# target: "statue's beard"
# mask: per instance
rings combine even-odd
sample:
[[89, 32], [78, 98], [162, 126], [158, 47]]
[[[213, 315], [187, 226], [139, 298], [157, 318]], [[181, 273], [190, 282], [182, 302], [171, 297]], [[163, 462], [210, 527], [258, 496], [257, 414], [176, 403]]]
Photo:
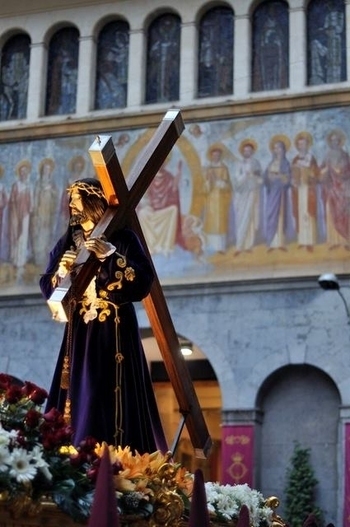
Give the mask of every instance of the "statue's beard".
[[82, 212], [78, 212], [80, 213], [75, 213], [71, 215], [70, 220], [70, 226], [75, 226], [80, 225], [83, 223], [84, 223], [89, 220], [89, 219], [86, 213]]

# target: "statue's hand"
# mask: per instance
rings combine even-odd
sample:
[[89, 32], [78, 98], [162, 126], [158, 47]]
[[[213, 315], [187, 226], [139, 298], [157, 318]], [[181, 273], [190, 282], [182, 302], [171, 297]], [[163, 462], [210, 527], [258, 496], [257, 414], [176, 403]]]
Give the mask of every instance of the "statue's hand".
[[70, 271], [72, 267], [77, 256], [77, 252], [73, 250], [67, 250], [63, 255], [60, 261], [57, 273], [60, 278], [64, 278]]
[[97, 258], [103, 261], [105, 259], [109, 256], [115, 252], [116, 248], [114, 245], [100, 237], [95, 238], [90, 238], [84, 242], [85, 247], [91, 252], [95, 253]]

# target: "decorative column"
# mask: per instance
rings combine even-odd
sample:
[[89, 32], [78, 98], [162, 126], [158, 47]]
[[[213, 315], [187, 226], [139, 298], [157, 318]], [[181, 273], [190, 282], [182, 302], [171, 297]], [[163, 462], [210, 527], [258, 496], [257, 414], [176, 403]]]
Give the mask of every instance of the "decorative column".
[[223, 417], [222, 432], [222, 451], [221, 455], [222, 459], [222, 484], [247, 484], [253, 489], [256, 477], [255, 470], [255, 448], [257, 437], [256, 427], [257, 419], [257, 414], [255, 410], [250, 410], [242, 411], [239, 410], [227, 412]]
[[196, 28], [195, 24], [192, 20], [191, 22], [183, 23], [181, 27], [180, 67], [180, 91], [179, 98], [182, 103], [190, 103], [197, 97], [197, 88], [196, 84], [198, 68], [198, 46]]
[[304, 90], [307, 83], [307, 53], [306, 24], [305, 11], [302, 5], [298, 7], [290, 8], [289, 13], [289, 88], [294, 91], [300, 91]]
[[145, 92], [144, 85], [145, 81], [146, 61], [147, 59], [145, 49], [145, 42], [144, 31], [140, 29], [130, 31], [129, 50], [128, 84], [127, 91], [127, 108], [138, 107], [143, 103], [144, 94]]
[[251, 40], [251, 28], [248, 14], [237, 15], [236, 13], [234, 21], [234, 60], [233, 68], [234, 74], [234, 94], [235, 98], [243, 98], [247, 96], [251, 90], [251, 55], [252, 51]]
[[[31, 43], [30, 60], [30, 65], [28, 89], [27, 120], [31, 121], [36, 120], [42, 116], [44, 112], [45, 98], [47, 67], [45, 63], [47, 55], [46, 49], [44, 43]], [[41, 75], [37, 73], [41, 71]]]
[[77, 89], [76, 116], [83, 116], [89, 113], [92, 108], [93, 110], [93, 102], [92, 97], [94, 97], [96, 76], [96, 49], [94, 40], [92, 36], [81, 36], [79, 42], [79, 55], [78, 68]]
[[343, 525], [343, 527], [350, 527], [350, 407], [342, 407], [340, 413], [340, 434], [339, 448], [338, 450], [340, 459], [338, 460], [339, 472], [340, 473], [338, 495], [339, 497], [337, 506], [337, 510], [340, 511], [337, 520], [337, 525]]
[[346, 0], [345, 3], [345, 17], [346, 39], [346, 80], [349, 80], [350, 74], [350, 33], [349, 29], [350, 25], [350, 0]]
[[346, 422], [344, 426], [344, 445], [345, 453], [344, 464], [344, 500], [343, 523], [344, 527], [350, 527], [350, 422]]

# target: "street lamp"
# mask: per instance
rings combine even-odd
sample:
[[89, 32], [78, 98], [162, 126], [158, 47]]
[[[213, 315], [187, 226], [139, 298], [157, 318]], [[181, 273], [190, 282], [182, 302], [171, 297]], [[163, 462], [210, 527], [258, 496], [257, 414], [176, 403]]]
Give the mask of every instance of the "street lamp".
[[325, 273], [318, 278], [318, 282], [321, 288], [325, 290], [336, 290], [341, 298], [345, 307], [346, 312], [348, 320], [348, 324], [350, 324], [350, 314], [349, 307], [344, 296], [343, 295], [340, 289], [340, 285], [338, 279], [336, 275], [332, 273]]
[[180, 347], [181, 352], [183, 356], [191, 356], [193, 353], [193, 343], [186, 339], [184, 339], [180, 337], [179, 339]]

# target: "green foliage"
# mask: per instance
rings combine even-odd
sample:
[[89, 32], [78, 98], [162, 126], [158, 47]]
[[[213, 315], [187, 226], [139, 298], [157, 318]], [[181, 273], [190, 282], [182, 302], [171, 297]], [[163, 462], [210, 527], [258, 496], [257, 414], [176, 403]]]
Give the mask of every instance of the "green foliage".
[[285, 491], [286, 498], [285, 517], [286, 522], [292, 527], [301, 527], [309, 514], [313, 514], [318, 522], [319, 527], [323, 526], [323, 514], [320, 508], [316, 506], [314, 492], [318, 481], [315, 477], [313, 469], [310, 463], [310, 449], [302, 447], [296, 442], [292, 456], [290, 460], [291, 466], [287, 470], [287, 483]]

